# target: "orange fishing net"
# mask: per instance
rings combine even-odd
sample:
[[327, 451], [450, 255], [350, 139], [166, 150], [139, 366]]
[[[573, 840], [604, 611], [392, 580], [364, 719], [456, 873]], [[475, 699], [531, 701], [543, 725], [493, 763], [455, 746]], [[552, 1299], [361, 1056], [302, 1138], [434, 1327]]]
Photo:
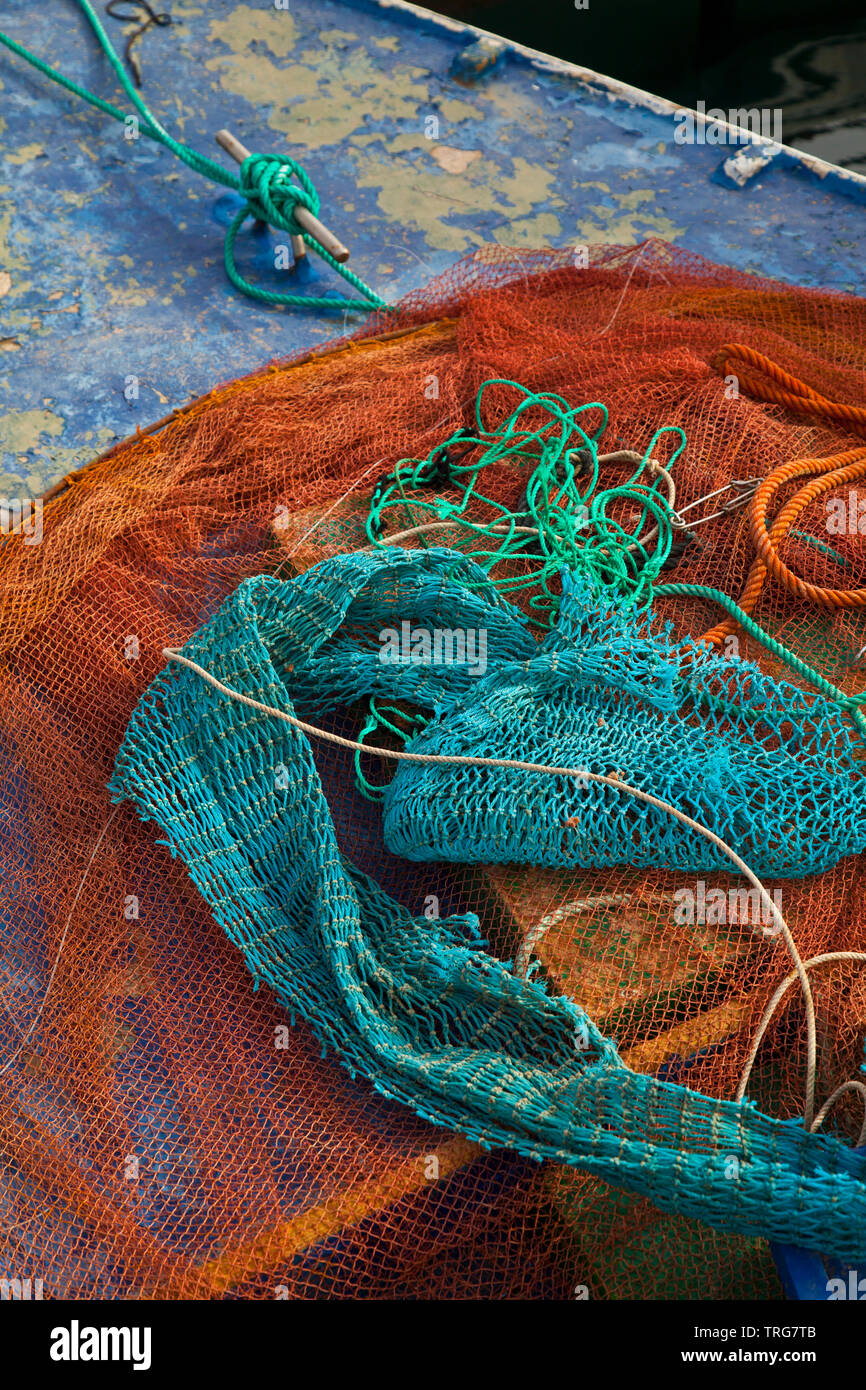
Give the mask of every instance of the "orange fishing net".
[[[866, 302], [755, 279], [654, 243], [596, 251], [588, 268], [573, 266], [567, 253], [487, 250], [465, 260], [358, 338], [224, 386], [91, 465], [45, 506], [42, 544], [9, 538], [0, 555], [2, 799], [0, 810], [2, 1276], [43, 1280], [44, 1297], [715, 1298], [781, 1295], [767, 1243], [717, 1232], [571, 1169], [492, 1152], [429, 1124], [350, 1077], [254, 980], [167, 849], [126, 803], [114, 810], [105, 788], [133, 706], [164, 663], [162, 648], [180, 646], [243, 578], [262, 572], [297, 573], [326, 555], [367, 543], [362, 527], [376, 479], [466, 424], [480, 383], [497, 376], [611, 410], [602, 448], [644, 450], [658, 426], [682, 425], [689, 444], [677, 467], [678, 509], [738, 479], [768, 479], [749, 504], [697, 525], [733, 493], [685, 511], [692, 534], [669, 579], [723, 588], [775, 637], [849, 695], [863, 686], [866, 508], [862, 399], [866, 398]], [[732, 1099], [762, 1013], [792, 966], [781, 942], [749, 931], [742, 881], [720, 873], [689, 881], [677, 873], [406, 864], [383, 850], [379, 808], [358, 794], [349, 754], [322, 753], [320, 770], [343, 850], [416, 910], [476, 911], [493, 952], [508, 960], [527, 953], [552, 988], [579, 1001], [632, 1068]], [[802, 957], [866, 947], [866, 881], [857, 858], [817, 877], [772, 884]], [[861, 1068], [866, 1030], [866, 970], [851, 961], [815, 970], [818, 1103]], [[748, 1093], [767, 1114], [794, 1119], [803, 1113], [804, 1000], [790, 988], [762, 1043]], [[678, 636], [710, 634], [781, 678], [792, 672], [703, 599], [658, 599]], [[855, 1144], [863, 1100], [845, 1094], [824, 1125]], [[503, 466], [485, 490], [515, 506], [524, 482]], [[365, 714], [351, 709], [339, 730], [356, 739]]]

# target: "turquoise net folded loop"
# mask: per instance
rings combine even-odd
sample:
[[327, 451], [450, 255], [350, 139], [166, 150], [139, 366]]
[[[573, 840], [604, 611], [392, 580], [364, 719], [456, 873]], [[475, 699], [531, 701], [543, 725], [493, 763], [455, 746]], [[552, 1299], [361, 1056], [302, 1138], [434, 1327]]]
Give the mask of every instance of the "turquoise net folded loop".
[[[587, 596], [569, 589], [561, 622], [542, 650], [478, 568], [450, 551], [388, 552], [331, 558], [289, 583], [266, 577], [247, 580], [185, 645], [182, 654], [234, 692], [270, 706], [254, 709], [203, 680], [200, 672], [174, 662], [152, 683], [131, 718], [110, 785], [114, 800], [131, 799], [144, 820], [154, 821], [257, 980], [272, 989], [291, 1016], [301, 1015], [350, 1072], [432, 1122], [460, 1131], [488, 1148], [507, 1147], [532, 1158], [563, 1161], [714, 1226], [806, 1245], [852, 1262], [866, 1256], [866, 1160], [834, 1138], [759, 1114], [750, 1103], [718, 1100], [631, 1070], [582, 1009], [484, 952], [475, 915], [458, 912], [438, 920], [412, 914], [342, 852], [307, 733], [283, 719], [339, 708], [365, 691], [399, 693], [430, 709], [435, 718], [421, 740], [459, 742], [453, 731], [471, 708], [493, 728], [509, 700], [517, 702], [528, 739], [537, 737], [526, 696], [514, 690], [545, 673], [531, 699], [558, 712], [560, 736], [568, 742], [581, 727], [574, 709], [599, 691], [624, 710], [640, 690], [660, 729], [671, 719], [684, 740], [683, 758], [694, 755], [677, 681], [664, 654], [674, 650], [656, 632], [633, 632], [614, 611], [587, 609]], [[490, 670], [480, 679], [465, 661], [442, 665], [381, 660], [383, 630], [400, 626], [409, 612], [415, 624], [488, 623]], [[831, 732], [842, 749], [839, 711], [792, 692], [798, 741], [816, 750]], [[536, 820], [558, 818], [561, 808], [499, 770], [510, 794], [510, 817], [531, 839]], [[468, 853], [481, 857], [476, 838], [483, 826], [451, 768], [452, 815]], [[789, 692], [743, 667], [742, 679], [763, 702], [762, 722], [780, 718]], [[390, 824], [421, 828], [420, 811], [404, 785], [391, 793]], [[630, 632], [640, 674], [628, 676], [616, 654]], [[659, 768], [669, 747], [661, 736], [655, 742]], [[690, 679], [710, 681], [711, 670], [694, 667]], [[715, 710], [720, 728], [733, 714]], [[774, 768], [772, 746], [761, 767]]]

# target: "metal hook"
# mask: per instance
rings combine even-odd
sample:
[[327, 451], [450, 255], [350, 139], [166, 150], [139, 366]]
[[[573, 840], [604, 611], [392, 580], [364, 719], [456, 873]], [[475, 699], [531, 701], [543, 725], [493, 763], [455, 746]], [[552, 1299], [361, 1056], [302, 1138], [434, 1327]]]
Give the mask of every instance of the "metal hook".
[[[728, 514], [745, 505], [751, 500], [764, 478], [758, 477], [746, 479], [736, 479], [673, 512], [671, 516], [671, 523], [674, 529], [693, 529]], [[684, 514], [696, 507], [714, 498], [731, 491], [735, 494], [716, 511], [696, 520], [687, 520]]]

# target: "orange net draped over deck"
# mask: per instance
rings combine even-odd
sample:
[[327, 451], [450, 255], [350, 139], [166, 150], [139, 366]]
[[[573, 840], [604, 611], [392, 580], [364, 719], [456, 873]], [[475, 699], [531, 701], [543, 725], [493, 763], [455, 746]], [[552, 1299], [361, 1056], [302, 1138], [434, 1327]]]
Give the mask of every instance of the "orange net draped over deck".
[[[0, 805], [0, 1142], [3, 1150], [0, 1276], [43, 1280], [44, 1297], [662, 1298], [779, 1297], [779, 1285], [765, 1241], [720, 1233], [561, 1165], [535, 1163], [434, 1128], [347, 1075], [253, 978], [156, 832], [105, 790], [133, 706], [164, 663], [163, 647], [180, 647], [243, 578], [264, 572], [296, 573], [327, 555], [368, 543], [362, 527], [376, 479], [468, 423], [479, 385], [497, 376], [611, 411], [599, 451], [644, 450], [660, 425], [681, 425], [689, 442], [676, 467], [678, 509], [737, 479], [763, 479], [796, 460], [815, 460], [813, 471], [789, 469], [746, 505], [697, 527], [730, 493], [685, 512], [695, 535], [664, 579], [724, 589], [770, 633], [849, 695], [866, 686], [864, 605], [845, 597], [866, 589], [863, 401], [866, 397], [866, 302], [752, 278], [656, 243], [632, 250], [602, 249], [582, 268], [565, 253], [486, 250], [462, 262], [360, 338], [221, 387], [159, 428], [120, 445], [45, 506], [41, 544], [8, 538], [0, 555], [2, 801]], [[529, 945], [539, 975], [583, 1006], [631, 1067], [731, 1100], [762, 1013], [792, 965], [781, 941], [751, 930], [743, 881], [724, 874], [403, 863], [383, 849], [379, 806], [358, 793], [350, 753], [315, 750], [342, 850], [415, 911], [476, 912], [494, 954], [511, 960]], [[857, 857], [817, 877], [771, 883], [802, 957], [866, 947], [866, 882]], [[818, 1104], [860, 1071], [866, 1027], [866, 969], [851, 961], [815, 969]], [[803, 1113], [805, 1037], [802, 993], [790, 988], [763, 1041], [748, 1093], [767, 1114], [794, 1119]], [[658, 598], [678, 637], [710, 634], [779, 677], [800, 679], [703, 598]], [[852, 1093], [835, 1105], [825, 1129], [856, 1143], [863, 1101]], [[515, 507], [526, 481], [501, 465], [486, 491]], [[836, 454], [840, 480], [784, 508]], [[813, 391], [805, 398], [731, 345], [759, 354]], [[357, 739], [365, 712], [347, 710], [338, 731]], [[369, 759], [372, 782], [390, 775]]]

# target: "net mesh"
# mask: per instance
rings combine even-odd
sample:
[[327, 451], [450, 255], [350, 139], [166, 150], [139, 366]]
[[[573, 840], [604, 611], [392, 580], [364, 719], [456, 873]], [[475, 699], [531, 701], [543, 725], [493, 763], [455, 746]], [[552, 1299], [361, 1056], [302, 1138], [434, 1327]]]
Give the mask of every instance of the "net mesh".
[[[466, 424], [480, 384], [493, 376], [610, 408], [605, 447], [643, 449], [660, 425], [682, 425], [689, 444], [677, 467], [679, 507], [737, 478], [763, 477], [789, 460], [826, 457], [852, 448], [851, 423], [806, 415], [733, 389], [719, 351], [733, 341], [759, 351], [833, 401], [856, 405], [866, 389], [866, 305], [857, 299], [759, 281], [655, 242], [633, 250], [599, 249], [585, 268], [560, 253], [483, 250], [407, 300], [376, 332], [219, 388], [156, 431], [131, 440], [72, 480], [68, 492], [46, 507], [41, 545], [5, 542], [0, 597], [2, 772], [2, 990], [3, 1276], [41, 1278], [50, 1297], [671, 1298], [777, 1297], [780, 1291], [766, 1241], [714, 1229], [570, 1167], [480, 1146], [424, 1120], [348, 1073], [251, 973], [158, 833], [126, 803], [113, 811], [106, 787], [133, 708], [164, 664], [162, 648], [182, 646], [246, 577], [299, 573], [318, 560], [365, 543], [363, 524], [376, 478]], [[634, 1071], [731, 1100], [764, 1008], [791, 967], [783, 946], [744, 930], [729, 895], [743, 883], [721, 871], [408, 862], [386, 852], [380, 806], [359, 794], [349, 754], [316, 747], [314, 754], [341, 849], [413, 913], [476, 913], [495, 956], [510, 961], [529, 938], [536, 977], [583, 1006]], [[752, 606], [756, 622], [849, 695], [865, 684], [857, 660], [866, 640], [862, 608], [811, 601], [769, 573]], [[816, 589], [855, 591], [866, 587], [865, 513], [853, 483], [809, 500], [776, 547], [786, 568]], [[802, 957], [866, 949], [866, 902], [860, 856], [849, 855], [821, 873], [770, 880]], [[866, 1028], [866, 977], [858, 963], [836, 962], [815, 970], [818, 1102], [859, 1071]], [[748, 1094], [765, 1114], [793, 1120], [802, 1115], [805, 1061], [803, 996], [789, 989], [762, 1044]], [[698, 527], [671, 574], [678, 583], [711, 585], [739, 598], [756, 561], [748, 508]], [[687, 594], [658, 601], [677, 638], [699, 637], [720, 621], [718, 609]], [[824, 1130], [855, 1144], [863, 1101], [851, 1093], [835, 1105]], [[739, 653], [777, 681], [798, 678], [736, 626]], [[513, 506], [521, 484], [504, 466], [485, 488]], [[333, 716], [333, 729], [356, 739], [365, 711], [351, 704]], [[803, 484], [792, 476], [773, 495], [773, 516]], [[371, 782], [391, 776], [368, 759]]]

